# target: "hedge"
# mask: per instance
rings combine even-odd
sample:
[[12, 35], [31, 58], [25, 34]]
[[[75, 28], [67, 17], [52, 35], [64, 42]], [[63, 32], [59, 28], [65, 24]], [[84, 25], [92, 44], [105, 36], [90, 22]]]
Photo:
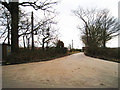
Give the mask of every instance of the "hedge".
[[56, 48], [52, 47], [54, 48], [49, 48], [44, 51], [41, 49], [29, 50], [31, 49], [21, 49], [20, 48], [19, 53], [13, 53], [6, 58], [6, 62], [3, 63], [3, 65], [6, 64], [15, 64], [26, 63], [31, 62], [44, 61], [52, 59], [63, 56], [67, 54], [67, 48]]
[[120, 48], [104, 48], [96, 47], [92, 48], [94, 47], [88, 47], [90, 48], [85, 48], [84, 52], [86, 55], [94, 57], [99, 58], [106, 60], [118, 62], [120, 62], [120, 54], [118, 53], [120, 49]]

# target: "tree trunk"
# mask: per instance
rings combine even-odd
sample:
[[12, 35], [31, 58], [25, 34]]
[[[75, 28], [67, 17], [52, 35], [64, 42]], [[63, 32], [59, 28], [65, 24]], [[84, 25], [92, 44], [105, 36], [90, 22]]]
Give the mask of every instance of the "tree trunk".
[[49, 42], [47, 42], [46, 45], [47, 49], [49, 46]]
[[10, 29], [8, 25], [8, 45], [10, 45]]
[[24, 48], [26, 48], [25, 43], [25, 39], [23, 35], [23, 40]]
[[106, 42], [104, 40], [103, 45], [104, 49], [106, 46]]
[[87, 44], [86, 42], [86, 47], [90, 46], [89, 45], [88, 35], [88, 31], [87, 28], [88, 30], [87, 24], [85, 28], [86, 34], [86, 40]]
[[31, 30], [32, 42], [32, 50], [34, 50], [34, 39], [33, 26], [34, 26], [33, 21], [33, 13], [32, 11], [31, 20], [31, 25], [32, 23], [31, 27], [32, 31]]
[[106, 37], [107, 39], [106, 34], [106, 22], [107, 24], [106, 19], [106, 14], [105, 17], [105, 23], [103, 33], [103, 46], [105, 49], [106, 45]]
[[7, 19], [7, 23], [8, 35], [8, 45], [10, 45], [10, 27], [9, 26], [10, 24], [8, 15], [6, 15]]
[[103, 46], [105, 49], [106, 45], [106, 30], [104, 30], [103, 33]]
[[11, 8], [11, 50], [14, 54], [14, 52], [18, 52], [19, 47], [18, 44], [18, 28], [19, 16], [18, 18], [19, 14], [19, 11], [18, 2], [10, 2], [11, 6], [10, 4]]
[[30, 38], [27, 38], [27, 48], [29, 49], [30, 46], [29, 43]]
[[42, 44], [42, 49], [44, 52], [44, 48], [45, 40], [43, 37]]

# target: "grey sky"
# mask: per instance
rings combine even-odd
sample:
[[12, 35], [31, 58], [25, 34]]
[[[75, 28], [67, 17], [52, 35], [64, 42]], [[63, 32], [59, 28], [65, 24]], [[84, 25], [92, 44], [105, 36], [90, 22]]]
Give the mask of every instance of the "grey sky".
[[[66, 47], [68, 47], [68, 45], [72, 43], [72, 39], [74, 43], [74, 48], [82, 48], [83, 44], [81, 39], [80, 41], [80, 32], [77, 28], [78, 24], [81, 23], [79, 19], [72, 14], [71, 10], [74, 10], [78, 8], [78, 6], [80, 6], [84, 8], [90, 8], [88, 9], [93, 8], [102, 9], [106, 8], [110, 10], [111, 14], [112, 15], [116, 17], [118, 17], [118, 3], [120, 0], [59, 0], [60, 4], [59, 2], [58, 5], [54, 7], [59, 14], [57, 17], [58, 24], [57, 26], [59, 29], [60, 35], [59, 39], [63, 41]], [[117, 37], [114, 39], [110, 40], [107, 44], [108, 47], [117, 47], [118, 45], [118, 39]], [[30, 8], [26, 7], [28, 8], [25, 7], [25, 10], [28, 10], [28, 12], [31, 12], [33, 9], [29, 7]], [[41, 15], [41, 12], [38, 10], [35, 14], [42, 18], [40, 15]], [[53, 0], [55, 1], [57, 0]]]

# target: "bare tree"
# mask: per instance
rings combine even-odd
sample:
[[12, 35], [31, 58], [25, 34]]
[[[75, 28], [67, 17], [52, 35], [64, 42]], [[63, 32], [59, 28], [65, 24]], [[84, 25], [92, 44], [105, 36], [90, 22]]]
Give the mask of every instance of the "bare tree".
[[1, 7], [0, 21], [1, 22], [0, 25], [1, 30], [0, 39], [4, 39], [3, 43], [5, 43], [5, 42], [8, 38], [8, 42], [6, 43], [10, 44], [10, 38], [11, 34], [10, 36], [11, 30], [11, 25], [10, 27], [11, 23], [10, 14], [6, 9], [5, 7], [1, 6], [0, 9]]
[[[44, 52], [44, 49], [45, 49], [45, 44], [46, 44], [46, 47], [49, 47], [50, 42], [53, 42], [53, 40], [55, 40], [57, 38], [58, 34], [56, 33], [58, 31], [55, 28], [52, 27], [53, 24], [56, 24], [56, 22], [55, 21], [52, 21], [53, 18], [45, 19], [45, 21], [42, 22], [45, 22], [45, 23], [40, 27], [39, 31], [40, 33], [38, 33], [38, 41], [42, 45], [42, 48]], [[45, 21], [46, 21], [46, 22]]]
[[120, 27], [120, 25], [117, 20], [117, 18], [114, 18], [114, 17], [110, 15], [109, 10], [105, 9], [103, 10], [101, 10], [101, 15], [99, 17], [96, 21], [98, 21], [95, 23], [101, 25], [99, 26], [101, 30], [101, 34], [102, 46], [105, 47], [106, 47], [106, 42], [113, 38], [114, 37], [119, 35], [118, 31], [120, 30], [119, 25]]
[[[18, 28], [18, 35], [20, 39], [22, 37], [23, 39], [22, 40], [23, 40], [23, 44], [25, 49], [26, 48], [26, 44], [28, 48], [28, 43], [27, 42], [30, 42], [28, 41], [29, 40], [28, 38], [30, 38], [30, 35], [29, 34], [25, 34], [29, 32], [31, 32], [30, 28], [31, 29], [30, 25], [31, 26], [31, 22], [29, 21], [29, 18], [30, 18], [30, 13], [26, 13], [25, 11], [22, 10], [20, 10], [20, 12], [19, 12], [19, 28]], [[26, 41], [27, 41], [27, 42]], [[19, 42], [20, 43], [20, 42]]]
[[96, 9], [88, 10], [89, 9], [85, 10], [84, 9], [79, 7], [78, 9], [73, 11], [73, 12], [79, 19], [83, 21], [84, 28], [83, 26], [83, 28], [79, 27], [79, 29], [83, 31], [83, 34], [82, 39], [87, 48], [89, 46], [97, 47], [101, 46], [105, 47], [107, 45], [105, 45], [108, 40], [113, 39], [111, 38], [118, 35], [118, 31], [120, 30], [118, 27], [119, 27], [119, 25], [117, 21], [117, 19], [110, 15], [108, 10], [107, 9], [99, 10]]
[[30, 2], [25, 2], [19, 3], [19, 0], [9, 0], [9, 2], [8, 2], [5, 0], [4, 0], [0, 2], [3, 6], [7, 8], [11, 15], [11, 22], [12, 20], [11, 25], [11, 48], [12, 52], [17, 52], [19, 47], [18, 46], [18, 29], [19, 15], [19, 5], [24, 6], [28, 6], [32, 7], [36, 10], [40, 9], [46, 11], [50, 11], [50, 8], [52, 8], [52, 5], [57, 3], [58, 2], [53, 2], [50, 0], [41, 1], [37, 0], [34, 0]]
[[[5, 43], [5, 42], [8, 38], [8, 42], [6, 43], [10, 44], [11, 29], [11, 25], [10, 27], [11, 23], [10, 14], [5, 7], [1, 6], [1, 11], [2, 13], [0, 17], [1, 25], [0, 23], [1, 30], [0, 39], [4, 39], [3, 43]], [[25, 40], [26, 34], [24, 33], [29, 32], [30, 32], [30, 22], [28, 21], [29, 17], [28, 18], [29, 14], [30, 13], [27, 13], [21, 9], [20, 8], [19, 15], [19, 20], [18, 31], [18, 35], [19, 39], [22, 35], [23, 39], [24, 46], [25, 48]]]

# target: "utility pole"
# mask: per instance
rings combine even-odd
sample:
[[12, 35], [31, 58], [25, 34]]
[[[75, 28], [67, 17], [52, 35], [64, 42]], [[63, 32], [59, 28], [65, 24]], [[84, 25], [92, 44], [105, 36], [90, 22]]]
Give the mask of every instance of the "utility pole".
[[[27, 47], [29, 50], [29, 44], [30, 36], [29, 38], [26, 34], [27, 43]], [[28, 19], [27, 20], [27, 32], [29, 30], [29, 26]]]
[[34, 50], [34, 37], [33, 26], [34, 26], [33, 19], [33, 11], [31, 14], [31, 25], [32, 23], [31, 27], [31, 31], [32, 43], [32, 50]]
[[73, 48], [73, 39], [72, 41], [72, 50]]

